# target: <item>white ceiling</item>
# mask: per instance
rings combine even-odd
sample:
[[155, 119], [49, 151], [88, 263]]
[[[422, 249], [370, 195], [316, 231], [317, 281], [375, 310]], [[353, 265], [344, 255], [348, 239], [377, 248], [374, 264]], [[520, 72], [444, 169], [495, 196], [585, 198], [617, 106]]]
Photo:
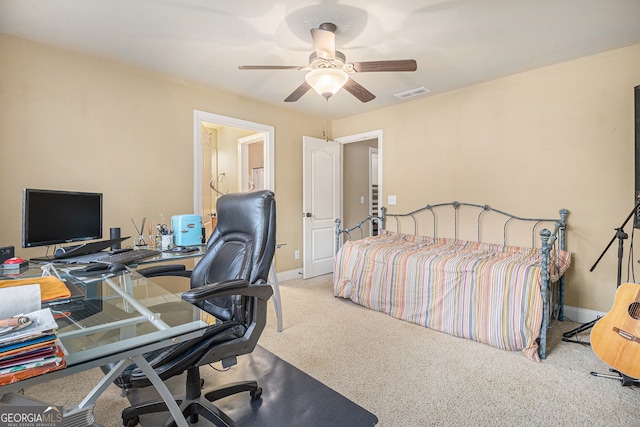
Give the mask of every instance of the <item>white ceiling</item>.
[[295, 103], [283, 103], [284, 99], [304, 81], [304, 71], [270, 71], [238, 70], [239, 65], [307, 65], [312, 48], [310, 29], [329, 21], [337, 25], [336, 46], [351, 61], [417, 59], [418, 71], [406, 73], [360, 73], [351, 76], [378, 97], [365, 105], [343, 90], [328, 101], [328, 116], [335, 119], [402, 103], [392, 95], [424, 86], [432, 91], [429, 96], [508, 75], [640, 42], [640, 0], [252, 0], [0, 0], [0, 32], [142, 67], [193, 82], [220, 88], [250, 98], [315, 115], [323, 114], [324, 99], [311, 90]]

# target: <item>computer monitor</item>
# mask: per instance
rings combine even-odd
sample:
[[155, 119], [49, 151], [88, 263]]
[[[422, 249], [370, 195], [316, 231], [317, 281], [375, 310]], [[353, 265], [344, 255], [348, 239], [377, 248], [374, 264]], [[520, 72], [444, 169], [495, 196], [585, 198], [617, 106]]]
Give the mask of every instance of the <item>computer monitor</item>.
[[25, 188], [23, 192], [22, 219], [22, 247], [24, 248], [98, 239], [102, 239], [102, 193], [96, 193], [34, 189]]

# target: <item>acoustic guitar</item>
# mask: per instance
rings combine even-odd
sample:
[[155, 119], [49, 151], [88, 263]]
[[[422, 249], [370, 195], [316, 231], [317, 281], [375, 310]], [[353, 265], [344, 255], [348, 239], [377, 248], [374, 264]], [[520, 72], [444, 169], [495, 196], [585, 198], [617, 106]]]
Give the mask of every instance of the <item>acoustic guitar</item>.
[[613, 307], [608, 313], [597, 321], [590, 333], [591, 345], [596, 355], [603, 361], [622, 374], [634, 378], [640, 378], [640, 284], [627, 283], [620, 286], [617, 290]]

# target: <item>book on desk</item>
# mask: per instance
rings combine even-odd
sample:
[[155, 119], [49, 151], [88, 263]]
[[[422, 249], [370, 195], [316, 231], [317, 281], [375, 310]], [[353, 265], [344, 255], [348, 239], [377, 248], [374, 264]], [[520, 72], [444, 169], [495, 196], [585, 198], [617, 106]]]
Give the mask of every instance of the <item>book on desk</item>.
[[39, 310], [19, 315], [13, 318], [4, 320], [20, 319], [20, 321], [10, 322], [16, 325], [0, 328], [0, 386], [65, 367], [65, 351], [57, 336], [58, 327], [49, 308]]

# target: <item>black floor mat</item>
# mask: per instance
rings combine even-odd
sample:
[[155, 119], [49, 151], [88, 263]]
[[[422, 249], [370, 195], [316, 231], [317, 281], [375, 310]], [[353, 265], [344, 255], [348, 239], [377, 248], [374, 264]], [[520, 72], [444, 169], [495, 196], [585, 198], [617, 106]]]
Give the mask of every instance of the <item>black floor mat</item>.
[[[201, 375], [205, 382], [204, 390], [217, 385], [236, 381], [256, 379], [263, 390], [262, 399], [252, 402], [248, 391], [216, 401], [215, 404], [236, 422], [239, 427], [263, 427], [267, 426], [290, 427], [326, 427], [344, 426], [355, 427], [374, 426], [378, 421], [377, 417], [350, 400], [263, 348], [258, 346], [252, 354], [239, 357], [237, 365], [225, 372], [217, 372], [209, 367], [201, 367]], [[157, 395], [153, 387], [130, 390], [128, 397], [132, 404], [154, 399]], [[162, 425], [169, 415], [168, 412], [140, 416], [141, 424], [146, 427]], [[166, 381], [168, 387], [174, 395], [184, 393], [185, 374]], [[211, 425], [208, 421], [200, 417], [197, 427]]]

